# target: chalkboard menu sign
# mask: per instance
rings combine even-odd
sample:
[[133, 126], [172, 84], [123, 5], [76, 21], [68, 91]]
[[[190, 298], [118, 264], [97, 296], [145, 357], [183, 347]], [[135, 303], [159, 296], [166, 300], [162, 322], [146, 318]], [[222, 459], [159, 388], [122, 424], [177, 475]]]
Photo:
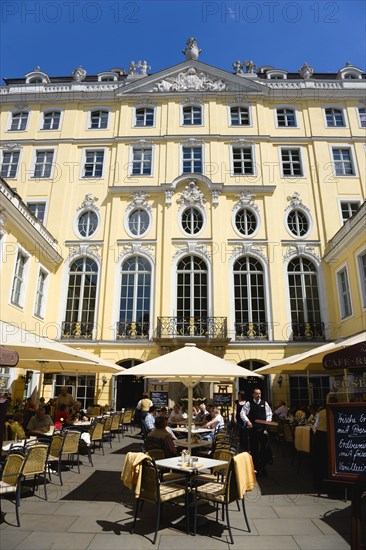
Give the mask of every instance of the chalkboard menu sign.
[[230, 393], [214, 393], [214, 405], [220, 407], [224, 406], [225, 407], [231, 407], [232, 403], [232, 394]]
[[156, 408], [167, 407], [168, 405], [168, 392], [158, 391], [151, 391], [150, 393], [150, 397], [153, 404]]
[[330, 474], [331, 478], [336, 480], [353, 482], [366, 480], [366, 408], [365, 403], [347, 403], [329, 404], [327, 407], [327, 415], [329, 442], [329, 460]]

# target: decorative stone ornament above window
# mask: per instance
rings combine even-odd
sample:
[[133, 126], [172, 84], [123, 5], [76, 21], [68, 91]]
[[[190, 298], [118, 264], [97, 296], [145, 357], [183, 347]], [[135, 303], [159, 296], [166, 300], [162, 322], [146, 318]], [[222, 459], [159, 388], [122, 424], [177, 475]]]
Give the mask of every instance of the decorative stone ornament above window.
[[198, 73], [195, 68], [189, 68], [187, 71], [178, 73], [178, 75], [166, 78], [157, 83], [153, 90], [155, 92], [184, 91], [223, 91], [229, 89], [227, 83], [220, 79], [215, 80], [211, 78], [206, 74], [202, 72]]
[[92, 194], [90, 193], [86, 195], [85, 196], [84, 201], [82, 202], [80, 207], [78, 207], [77, 211], [83, 210], [87, 210], [85, 209], [99, 211], [95, 204], [99, 199]]
[[130, 194], [131, 202], [128, 206], [127, 205], [126, 212], [128, 212], [138, 207], [138, 208], [142, 208], [146, 209], [149, 213], [152, 213], [152, 209], [150, 205], [149, 205], [147, 201], [150, 197], [151, 196], [147, 194], [143, 191], [139, 192], [137, 192], [131, 195]]
[[201, 192], [196, 184], [195, 180], [191, 180], [184, 190], [181, 194], [180, 198], [177, 199], [177, 203], [181, 204], [181, 207], [197, 204], [203, 205], [206, 201], [202, 192]]
[[311, 211], [304, 204], [303, 206], [302, 200], [299, 193], [294, 191], [293, 195], [287, 197], [287, 200], [290, 201], [290, 205], [285, 209], [288, 210], [292, 208], [301, 208], [307, 212], [309, 213]]
[[303, 66], [299, 69], [300, 76], [305, 80], [311, 78], [314, 72], [314, 70], [311, 66], [306, 63], [308, 62], [304, 62]]
[[252, 200], [254, 199], [256, 195], [245, 191], [241, 193], [234, 196], [239, 198], [238, 199], [237, 203], [233, 206], [233, 210], [237, 209], [241, 207], [246, 206], [251, 208], [257, 212], [259, 213], [259, 208], [257, 204]]
[[187, 61], [188, 60], [197, 60], [202, 50], [198, 48], [197, 42], [195, 37], [191, 37], [187, 40], [186, 44], [186, 48], [181, 52], [185, 55]]

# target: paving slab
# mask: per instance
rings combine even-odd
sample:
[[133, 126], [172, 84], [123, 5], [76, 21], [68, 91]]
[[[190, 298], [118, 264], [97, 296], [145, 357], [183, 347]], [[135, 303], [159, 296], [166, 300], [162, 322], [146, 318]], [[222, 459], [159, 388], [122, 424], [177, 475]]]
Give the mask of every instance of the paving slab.
[[32, 531], [13, 530], [9, 530], [3, 529], [3, 523], [0, 528], [0, 545], [3, 550], [11, 550], [15, 549], [20, 542], [31, 534], [32, 534]]
[[313, 535], [307, 536], [293, 536], [296, 542], [301, 550], [350, 550], [350, 546], [348, 542], [343, 538], [338, 535], [323, 535], [319, 536]]
[[16, 548], [16, 550], [80, 550], [88, 547], [93, 537], [93, 535], [85, 533], [81, 534], [71, 534], [63, 532], [57, 532], [47, 533], [47, 536], [40, 532], [35, 531], [20, 542]]
[[293, 537], [289, 536], [264, 536], [260, 535], [253, 538], [236, 537], [234, 533], [234, 546], [235, 550], [299, 550], [299, 547]]
[[270, 535], [274, 536], [281, 535], [319, 535], [320, 531], [310, 519], [298, 519], [292, 518], [291, 521], [278, 518], [280, 519], [260, 519], [252, 520], [258, 532], [262, 535]]

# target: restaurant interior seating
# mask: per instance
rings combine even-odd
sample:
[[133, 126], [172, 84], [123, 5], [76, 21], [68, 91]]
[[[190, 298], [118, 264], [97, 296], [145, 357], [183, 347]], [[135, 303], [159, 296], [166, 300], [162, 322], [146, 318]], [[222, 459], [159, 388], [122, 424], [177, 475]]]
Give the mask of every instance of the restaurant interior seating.
[[[163, 504], [179, 499], [185, 498], [187, 529], [187, 533], [189, 533], [189, 500], [188, 483], [186, 478], [185, 485], [179, 485], [170, 481], [161, 481], [158, 470], [153, 459], [147, 456], [141, 463], [142, 472], [140, 492], [136, 499], [134, 519], [131, 530], [131, 534], [135, 532], [135, 527], [138, 514], [142, 512], [142, 505], [144, 501], [154, 504], [156, 508], [156, 513], [155, 532], [153, 542], [155, 545], [160, 524], [161, 512], [161, 508]], [[143, 508], [149, 518], [150, 515], [150, 509]]]
[[1, 515], [1, 498], [14, 496], [16, 511], [17, 526], [20, 527], [19, 509], [20, 503], [21, 481], [21, 476], [25, 458], [24, 453], [9, 452], [6, 459], [2, 473], [2, 477], [0, 481], [0, 517]]

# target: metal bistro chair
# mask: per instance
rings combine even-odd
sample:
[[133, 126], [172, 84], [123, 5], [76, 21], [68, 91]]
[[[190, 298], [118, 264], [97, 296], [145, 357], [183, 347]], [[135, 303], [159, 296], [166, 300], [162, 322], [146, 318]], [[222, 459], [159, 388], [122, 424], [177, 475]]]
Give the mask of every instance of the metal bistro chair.
[[161, 482], [159, 473], [153, 459], [147, 456], [141, 463], [142, 473], [140, 493], [136, 500], [134, 519], [131, 531], [132, 535], [135, 531], [135, 526], [138, 514], [141, 510], [143, 501], [147, 501], [156, 505], [156, 519], [155, 532], [153, 543], [154, 545], [156, 542], [160, 522], [161, 508], [164, 503], [184, 497], [185, 501], [187, 520], [187, 533], [189, 533], [189, 507], [187, 479], [185, 486], [180, 485], [170, 482]]
[[[241, 455], [249, 454], [247, 453], [242, 453], [234, 457], [231, 460], [226, 477], [224, 482], [212, 482], [196, 487], [195, 492], [195, 497], [194, 502], [195, 506], [194, 515], [194, 535], [196, 535], [197, 519], [197, 502], [199, 498], [216, 504], [222, 504], [222, 519], [224, 520], [226, 514], [226, 520], [230, 538], [230, 543], [234, 544], [231, 528], [229, 514], [229, 504], [236, 501], [240, 500], [242, 501], [243, 513], [248, 532], [251, 532], [245, 508], [245, 491], [240, 494], [238, 487], [238, 483], [235, 471], [235, 461], [238, 460], [240, 465], [241, 460], [244, 458]], [[216, 523], [218, 520], [218, 506], [216, 512]], [[247, 488], [247, 490], [251, 490], [251, 488]]]
[[47, 488], [46, 483], [47, 479], [46, 472], [46, 468], [48, 453], [49, 445], [36, 443], [25, 448], [25, 460], [22, 471], [22, 481], [29, 477], [33, 477], [33, 492], [35, 491], [36, 481], [38, 486], [39, 475], [42, 475], [44, 480], [44, 486], [45, 500], [48, 500], [47, 493]]
[[19, 511], [21, 486], [21, 476], [25, 458], [24, 454], [19, 454], [14, 452], [8, 454], [3, 470], [0, 482], [0, 515], [2, 515], [1, 510], [1, 500], [3, 496], [15, 495], [16, 518], [18, 527], [20, 527]]

